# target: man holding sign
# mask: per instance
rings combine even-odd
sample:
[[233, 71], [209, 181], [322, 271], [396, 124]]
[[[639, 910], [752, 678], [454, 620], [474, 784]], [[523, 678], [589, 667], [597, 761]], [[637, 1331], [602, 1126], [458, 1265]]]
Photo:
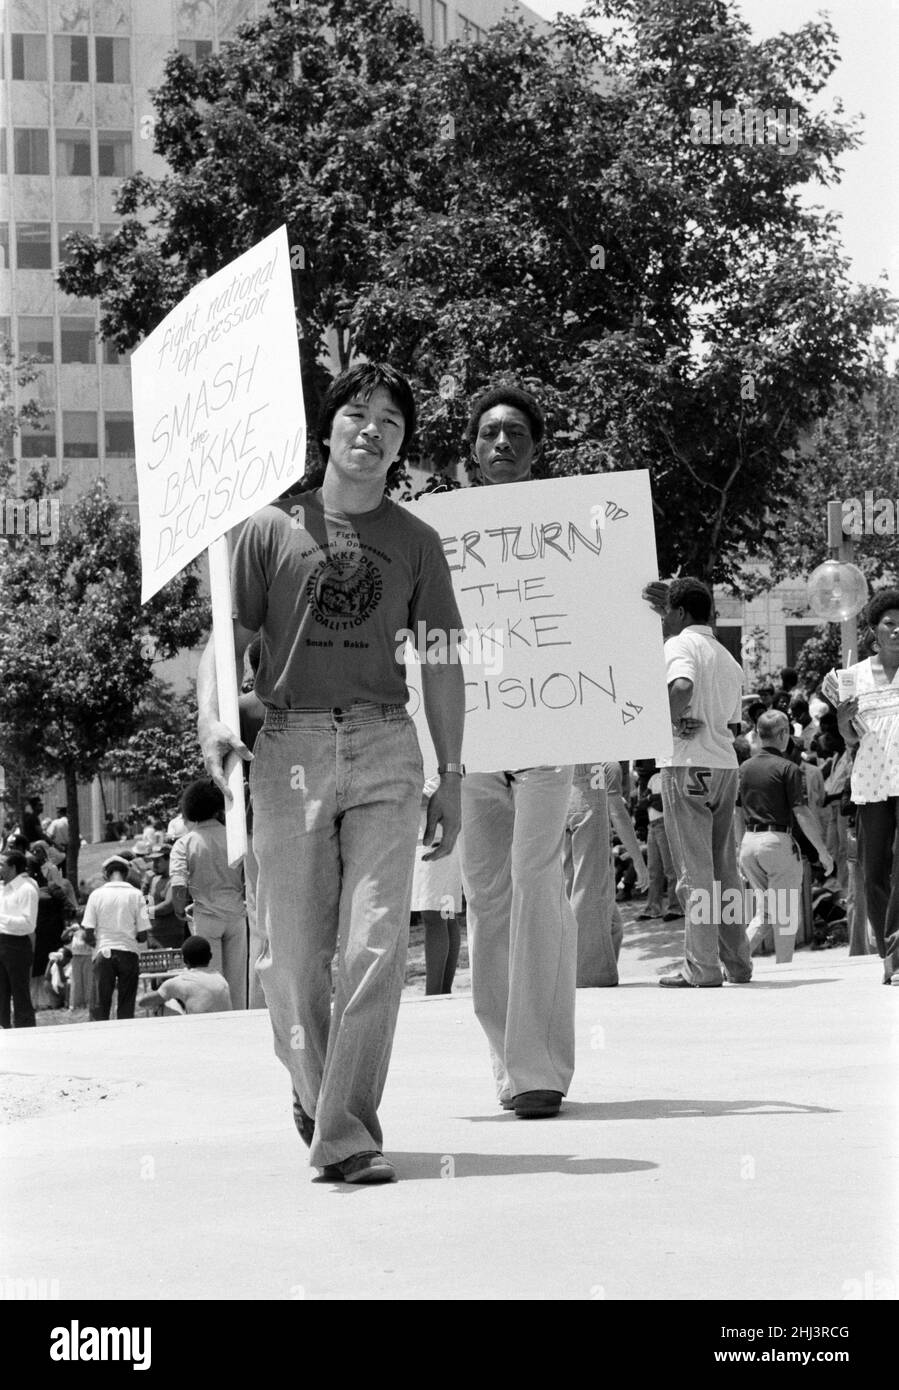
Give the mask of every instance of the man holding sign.
[[[256, 692], [267, 709], [252, 766], [253, 846], [258, 864], [257, 914], [267, 945], [258, 967], [273, 1025], [276, 1052], [291, 1074], [296, 1125], [326, 1178], [357, 1183], [393, 1182], [396, 1172], [383, 1155], [377, 1110], [386, 1077], [404, 974], [423, 772], [416, 734], [405, 707], [408, 696], [397, 632], [439, 629], [453, 639], [462, 627], [442, 546], [433, 528], [385, 498], [385, 486], [408, 451], [416, 419], [408, 381], [391, 368], [366, 362], [334, 380], [322, 405], [317, 438], [326, 466], [322, 488], [277, 501], [251, 517], [236, 546], [232, 570], [235, 650], [239, 662], [256, 631], [262, 636]], [[425, 840], [434, 859], [450, 854], [459, 830], [464, 687], [459, 663], [431, 659], [421, 666], [426, 716], [440, 764], [441, 783], [429, 802]], [[222, 758], [232, 749], [246, 759], [251, 756], [234, 731], [219, 721], [211, 643], [197, 676], [201, 741], [208, 770], [223, 789]], [[331, 961], [339, 942], [336, 990], [331, 1014]]]

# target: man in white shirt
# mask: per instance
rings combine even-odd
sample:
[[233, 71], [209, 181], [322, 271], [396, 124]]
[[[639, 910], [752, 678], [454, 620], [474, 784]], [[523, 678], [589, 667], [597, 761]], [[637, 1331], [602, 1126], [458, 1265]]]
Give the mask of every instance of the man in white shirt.
[[0, 853], [0, 1027], [35, 1027], [35, 1015], [30, 996], [30, 980], [33, 958], [39, 895], [37, 884], [26, 872], [25, 855], [12, 849]]
[[671, 717], [675, 734], [672, 758], [660, 760], [664, 817], [673, 861], [678, 876], [677, 889], [685, 914], [685, 956], [681, 970], [659, 980], [666, 987], [719, 987], [723, 982], [748, 983], [753, 970], [742, 912], [733, 910], [742, 892], [736, 861], [733, 821], [738, 785], [738, 765], [732, 739], [741, 729], [742, 668], [715, 638], [710, 623], [713, 596], [705, 583], [688, 576], [670, 584], [663, 630]]
[[126, 880], [131, 864], [121, 856], [113, 855], [102, 866], [107, 883], [90, 893], [84, 912], [83, 927], [87, 943], [93, 947], [94, 1000], [90, 1013], [92, 1022], [109, 1020], [113, 991], [118, 989], [117, 1019], [133, 1019], [138, 982], [140, 945], [148, 940], [149, 922], [145, 901], [140, 891]]

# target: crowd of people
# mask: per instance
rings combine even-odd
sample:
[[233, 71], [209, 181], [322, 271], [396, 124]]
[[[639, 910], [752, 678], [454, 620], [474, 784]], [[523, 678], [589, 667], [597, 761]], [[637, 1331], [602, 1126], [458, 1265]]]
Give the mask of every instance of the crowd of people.
[[[145, 996], [151, 1009], [268, 1006], [277, 1054], [290, 1075], [294, 1124], [324, 1178], [353, 1183], [394, 1182], [378, 1117], [403, 984], [411, 912], [422, 914], [428, 993], [451, 990], [466, 913], [474, 1011], [485, 1033], [499, 1106], [524, 1120], [558, 1115], [575, 1067], [575, 989], [616, 986], [623, 925], [616, 898], [647, 896], [638, 921], [684, 921], [683, 961], [658, 982], [667, 990], [750, 984], [754, 953], [771, 945], [779, 962], [790, 960], [798, 933], [843, 922], [853, 950], [868, 950], [869, 924], [888, 984], [899, 979], [899, 858], [894, 854], [899, 785], [899, 589], [875, 593], [866, 614], [866, 656], [848, 671], [832, 672], [819, 692], [801, 690], [793, 670], [745, 699], [743, 670], [714, 636], [712, 592], [697, 578], [647, 582], [641, 596], [662, 622], [673, 755], [660, 761], [509, 768], [467, 773], [461, 763], [465, 685], [458, 661], [421, 663], [423, 704], [439, 768], [426, 783], [396, 639], [400, 631], [463, 633], [450, 575], [437, 532], [385, 496], [414, 436], [415, 407], [409, 383], [391, 367], [366, 362], [338, 376], [324, 398], [317, 434], [324, 469], [317, 485], [266, 506], [246, 523], [234, 551], [232, 577], [235, 652], [254, 673], [240, 704], [240, 730], [220, 721], [212, 639], [198, 674], [199, 737], [209, 777], [185, 790], [177, 836], [143, 846], [156, 857], [142, 880], [125, 853], [112, 854], [76, 928], [83, 960], [91, 953], [91, 1017], [106, 1018], [115, 986], [120, 1019], [133, 1011], [142, 942], [181, 946], [185, 970]], [[545, 442], [544, 413], [530, 391], [501, 386], [473, 402], [466, 441], [481, 484], [502, 487], [531, 479]], [[7, 840], [0, 893], [0, 1023], [19, 1022], [16, 988], [45, 864], [26, 864], [21, 845]], [[224, 760], [232, 752], [247, 762], [251, 843], [242, 872], [226, 863]]]

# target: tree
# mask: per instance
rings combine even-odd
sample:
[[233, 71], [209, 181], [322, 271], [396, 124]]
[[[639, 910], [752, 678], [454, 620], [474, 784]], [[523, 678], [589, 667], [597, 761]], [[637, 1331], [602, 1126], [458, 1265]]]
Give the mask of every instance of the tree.
[[107, 752], [101, 771], [131, 780], [143, 800], [137, 804], [138, 817], [170, 819], [185, 784], [203, 775], [204, 767], [197, 739], [197, 709], [195, 688], [185, 696], [178, 696], [159, 680], [152, 680], [145, 689], [136, 718], [140, 726], [122, 743]]
[[[549, 36], [508, 19], [477, 44], [431, 48], [409, 15], [378, 0], [274, 0], [267, 13], [198, 67], [175, 55], [156, 95], [156, 147], [172, 171], [157, 181], [140, 174], [124, 183], [118, 205], [126, 220], [109, 243], [77, 237], [72, 263], [59, 277], [67, 292], [102, 298], [102, 331], [125, 350], [156, 324], [200, 277], [211, 273], [283, 221], [293, 247], [304, 391], [313, 414], [325, 379], [326, 348], [342, 367], [355, 352], [388, 359], [411, 374], [421, 403], [420, 452], [442, 471], [459, 459], [468, 401], [483, 386], [509, 378], [536, 384], [547, 406], [552, 440], [541, 468], [553, 475], [642, 467], [652, 470], [660, 565], [739, 586], [746, 558], [767, 553], [782, 519], [800, 506], [806, 479], [798, 443], [841, 393], [855, 400], [876, 374], [875, 329], [895, 322], [896, 307], [884, 288], [850, 285], [833, 218], [798, 202], [802, 185], [838, 179], [840, 158], [859, 138], [840, 112], [817, 111], [814, 101], [837, 62], [836, 34], [826, 17], [758, 43], [726, 0], [594, 0], [583, 13], [613, 22], [602, 35], [580, 20], [560, 19]], [[771, 107], [800, 126], [796, 148], [771, 139], [703, 145], [697, 111]]]
[[44, 545], [34, 536], [0, 552], [0, 583], [4, 598], [0, 616], [0, 741], [30, 766], [65, 778], [70, 830], [67, 873], [76, 882], [80, 836], [76, 781], [94, 776], [108, 750], [131, 734], [143, 691], [152, 677], [154, 659], [172, 657], [179, 649], [195, 646], [208, 627], [208, 604], [201, 594], [196, 565], [189, 566], [146, 605], [140, 605], [140, 566], [136, 525], [122, 504], [111, 498], [104, 483], [98, 482], [64, 515], [56, 544]]
[[[806, 486], [802, 506], [781, 517], [776, 538], [769, 545], [770, 583], [789, 576], [808, 574], [827, 557], [827, 503], [833, 499], [843, 502], [847, 519], [861, 518], [863, 530], [854, 538], [854, 560], [866, 575], [870, 586], [895, 581], [899, 568], [896, 543], [899, 505], [899, 378], [895, 370], [879, 372], [865, 396], [856, 398], [841, 388], [832, 408], [816, 426], [801, 453]], [[868, 509], [869, 530], [864, 530], [866, 493], [873, 504]], [[889, 507], [875, 508], [879, 500], [889, 501]]]
[[842, 666], [841, 632], [839, 624], [822, 624], [816, 628], [814, 634], [805, 640], [797, 655], [795, 665], [800, 684], [811, 694], [819, 690], [823, 680], [829, 671]]

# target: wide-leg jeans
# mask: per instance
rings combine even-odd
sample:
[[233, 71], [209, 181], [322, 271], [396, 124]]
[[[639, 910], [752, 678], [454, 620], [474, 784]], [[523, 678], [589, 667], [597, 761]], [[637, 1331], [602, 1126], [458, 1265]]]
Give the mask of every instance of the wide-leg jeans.
[[[253, 847], [258, 864], [257, 899], [258, 929], [266, 944], [256, 966], [270, 1012], [276, 1053], [288, 1070], [301, 1106], [316, 1122], [310, 1162], [321, 1168], [357, 1153], [382, 1149], [383, 1139], [377, 1113], [385, 1082], [399, 1007], [407, 951], [413, 871], [424, 777], [421, 756], [413, 723], [402, 706], [357, 704], [328, 711], [270, 710], [256, 742], [250, 776], [254, 814]], [[332, 1013], [332, 958], [338, 953]]]

